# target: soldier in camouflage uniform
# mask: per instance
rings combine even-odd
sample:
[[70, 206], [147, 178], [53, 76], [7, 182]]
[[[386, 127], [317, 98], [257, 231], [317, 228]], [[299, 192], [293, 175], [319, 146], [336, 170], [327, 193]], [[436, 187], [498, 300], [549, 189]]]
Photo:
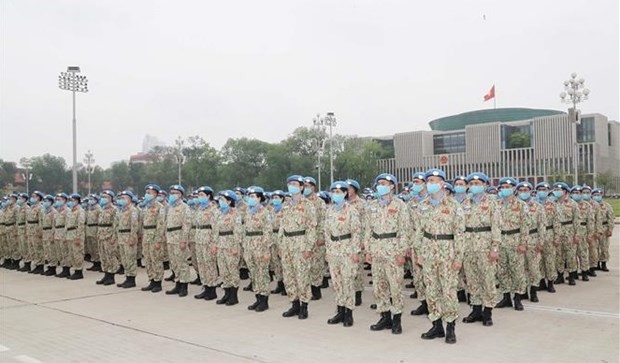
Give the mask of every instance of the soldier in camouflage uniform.
[[[247, 204], [245, 203], [246, 189], [242, 187], [237, 186], [233, 190], [237, 198], [235, 205], [235, 209], [240, 217], [243, 219], [244, 216], [247, 211]], [[243, 246], [241, 246], [240, 262], [239, 271], [241, 280], [249, 279], [249, 269], [247, 268], [247, 264], [244, 258]], [[246, 291], [250, 291], [249, 289]]]
[[569, 197], [570, 189], [566, 183], [560, 182], [553, 183], [553, 192], [556, 199], [556, 217], [558, 221], [558, 227], [555, 231], [555, 237], [557, 242], [553, 243], [557, 246], [556, 253], [556, 268], [558, 272], [558, 276], [554, 282], [556, 284], [560, 284], [564, 283], [564, 275], [565, 265], [569, 272], [568, 279], [570, 286], [576, 285], [577, 273], [577, 250], [578, 240], [576, 235], [578, 224], [578, 215], [577, 203]]
[[525, 273], [525, 256], [529, 242], [528, 207], [526, 203], [516, 198], [514, 194], [517, 183], [515, 179], [508, 177], [500, 178], [498, 198], [501, 215], [501, 236], [499, 270], [498, 276], [500, 289], [503, 294], [502, 300], [497, 304], [495, 308], [512, 307], [511, 294], [514, 293], [514, 309], [518, 311], [524, 310], [520, 299], [527, 289], [527, 283]]
[[[170, 261], [168, 249], [165, 237], [162, 242], [162, 246], [164, 258], [164, 270], [170, 270]], [[168, 202], [167, 200], [168, 196], [165, 190], [161, 189], [158, 194], [156, 200], [157, 202], [161, 203], [165, 211], [167, 210], [168, 206]], [[165, 278], [164, 280], [169, 281], [173, 281], [176, 279], [173, 272], [169, 278]]]
[[16, 204], [18, 198], [18, 194], [12, 193], [5, 202], [5, 207], [3, 216], [5, 231], [4, 233], [5, 237], [5, 262], [7, 262], [7, 269], [14, 270], [18, 269], [20, 260], [18, 248], [18, 237], [17, 214], [19, 208]]
[[166, 237], [173, 273], [176, 277], [175, 287], [165, 293], [169, 295], [177, 295], [181, 297], [187, 296], [188, 292], [188, 284], [191, 278], [189, 262], [191, 255], [188, 243], [191, 230], [191, 213], [189, 207], [182, 200], [185, 190], [181, 185], [173, 185], [169, 188], [168, 205], [166, 220]]
[[395, 197], [397, 181], [393, 174], [383, 173], [374, 178], [377, 185], [378, 198], [369, 203], [365, 215], [364, 228], [362, 240], [366, 254], [366, 262], [372, 263], [372, 274], [374, 294], [377, 304], [377, 312], [381, 314], [380, 320], [369, 328], [374, 331], [391, 329], [393, 334], [402, 334], [401, 318], [404, 305], [402, 293], [402, 288], [404, 277], [404, 266], [409, 245], [411, 222], [408, 208], [403, 201]]
[[160, 191], [160, 187], [155, 184], [147, 184], [145, 187], [145, 192], [141, 221], [142, 241], [143, 255], [149, 284], [140, 291], [149, 291], [156, 293], [162, 290], [162, 282], [164, 271], [163, 265], [164, 259], [164, 244], [166, 223], [165, 218], [165, 207], [157, 200], [157, 196]]
[[240, 281], [239, 268], [239, 262], [241, 258], [243, 227], [243, 216], [236, 210], [235, 205], [237, 198], [236, 194], [230, 190], [225, 190], [219, 193], [218, 203], [220, 208], [220, 212], [214, 226], [214, 235], [217, 239], [216, 245], [212, 247], [211, 254], [217, 257], [217, 263], [222, 281], [222, 287], [225, 292], [224, 296], [220, 299], [216, 301], [216, 304], [231, 306], [238, 303], [238, 290]]
[[0, 200], [0, 258], [4, 260], [0, 267], [4, 268], [8, 268], [10, 264], [9, 257], [7, 252], [7, 248], [6, 243], [7, 245], [6, 234], [6, 228], [4, 222], [5, 209], [6, 209], [8, 197], [2, 197]]
[[117, 204], [119, 209], [116, 215], [116, 229], [118, 245], [120, 250], [121, 262], [124, 267], [125, 277], [125, 281], [117, 285], [117, 287], [127, 288], [131, 288], [136, 286], [135, 280], [137, 267], [137, 250], [138, 234], [140, 226], [139, 216], [139, 212], [132, 202], [134, 196], [132, 192], [128, 191], [122, 191], [117, 198]]
[[559, 225], [557, 217], [556, 204], [548, 197], [551, 192], [551, 186], [546, 182], [540, 182], [536, 187], [537, 201], [543, 209], [547, 223], [545, 230], [541, 260], [541, 280], [539, 284], [539, 291], [546, 290], [551, 293], [555, 293], [554, 280], [557, 276], [557, 272], [555, 264], [556, 260], [556, 248], [558, 247], [553, 244], [557, 241], [555, 237], [555, 231], [559, 229]]
[[41, 224], [42, 232], [43, 254], [44, 260], [47, 260], [48, 267], [43, 274], [45, 276], [55, 276], [56, 272], [56, 267], [59, 263], [58, 252], [58, 247], [55, 241], [54, 235], [55, 233], [55, 223], [57, 211], [53, 206], [54, 198], [52, 195], [45, 195], [41, 204]]
[[282, 314], [285, 317], [298, 316], [299, 319], [306, 319], [308, 315], [308, 303], [311, 298], [311, 282], [310, 270], [312, 262], [312, 252], [315, 248], [317, 240], [316, 232], [317, 224], [317, 212], [313, 203], [303, 196], [304, 178], [298, 174], [287, 177], [287, 185], [288, 191], [291, 195], [290, 199], [286, 200], [282, 208], [282, 217], [280, 223], [279, 240], [284, 282], [289, 299], [292, 304], [291, 308]]
[[189, 237], [189, 247], [191, 252], [191, 256], [192, 266], [197, 276], [190, 284], [195, 285], [202, 285], [200, 272], [198, 265], [198, 260], [196, 248], [196, 232], [197, 226], [195, 223], [196, 216], [198, 212], [199, 206], [198, 197], [195, 192], [189, 196], [187, 203], [190, 208], [192, 224], [191, 227], [191, 231]]
[[55, 216], [54, 242], [57, 247], [57, 254], [59, 266], [62, 266], [62, 271], [54, 276], [61, 278], [65, 278], [70, 277], [70, 249], [66, 236], [66, 219], [69, 208], [66, 206], [68, 197], [65, 193], [56, 194], [54, 206], [58, 212]]
[[85, 253], [90, 255], [90, 261], [94, 264], [89, 268], [87, 268], [88, 271], [101, 272], [101, 262], [98, 243], [98, 239], [97, 235], [99, 215], [101, 211], [101, 207], [99, 204], [99, 196], [95, 194], [91, 194], [88, 199], [88, 204], [86, 212], [86, 238]]
[[70, 194], [70, 199], [67, 204], [67, 208], [68, 208], [65, 221], [66, 229], [66, 239], [69, 250], [68, 260], [69, 266], [73, 267], [74, 273], [67, 277], [68, 279], [73, 280], [83, 279], [83, 274], [82, 272], [84, 260], [84, 252], [85, 232], [86, 216], [81, 204], [81, 195], [76, 193]]
[[[451, 195], [457, 202], [461, 204], [468, 198], [467, 189], [467, 180], [465, 176], [460, 175], [455, 177], [452, 188], [453, 194]], [[459, 272], [459, 281], [457, 289], [457, 297], [459, 302], [467, 302], [467, 294], [465, 290], [467, 286], [466, 279], [465, 269], [461, 268]], [[446, 183], [447, 188], [450, 184]]]
[[588, 273], [590, 264], [589, 251], [589, 244], [593, 243], [592, 241], [595, 231], [594, 214], [591, 206], [587, 201], [582, 200], [581, 195], [582, 187], [577, 185], [571, 188], [571, 197], [577, 204], [577, 212], [576, 231], [575, 235], [578, 241], [577, 247], [578, 265], [583, 281], [589, 281]]
[[106, 190], [101, 193], [99, 203], [102, 208], [98, 220], [98, 240], [99, 252], [102, 264], [102, 272], [104, 272], [104, 277], [96, 282], [96, 284], [108, 286], [115, 283], [114, 275], [118, 271], [120, 264], [117, 252], [118, 248], [116, 226], [117, 220], [116, 216], [117, 212], [117, 208], [112, 204], [115, 195], [111, 190]]
[[[324, 273], [326, 269], [325, 251], [325, 242], [323, 239], [323, 226], [325, 217], [326, 203], [320, 198], [319, 198], [315, 190], [316, 186], [316, 180], [312, 177], [306, 176], [304, 179], [304, 186], [303, 193], [306, 198], [312, 203], [317, 214], [317, 240], [312, 251], [312, 261], [309, 273], [311, 281], [311, 288], [312, 296], [311, 300], [318, 300], [322, 298], [321, 288], [324, 284]], [[325, 284], [327, 284], [327, 280], [325, 278]]]
[[497, 291], [495, 284], [497, 269], [497, 262], [499, 258], [499, 247], [501, 238], [500, 219], [500, 212], [496, 200], [492, 199], [485, 192], [489, 182], [488, 177], [482, 173], [476, 172], [466, 176], [471, 196], [463, 201], [462, 206], [465, 216], [465, 229], [463, 265], [467, 278], [467, 289], [470, 294], [470, 299], [473, 311], [466, 317], [462, 319], [464, 323], [482, 322], [483, 326], [493, 326], [492, 310], [496, 302]]
[[[527, 222], [529, 230], [529, 236], [526, 254], [525, 255], [525, 264], [526, 282], [529, 287], [529, 298], [531, 302], [539, 302], [537, 293], [541, 277], [540, 271], [541, 255], [546, 238], [545, 239], [547, 222], [545, 208], [538, 203], [532, 197], [533, 186], [528, 182], [522, 182], [517, 185], [518, 198], [527, 203], [528, 210], [527, 217]], [[528, 296], [527, 289], [524, 297]]]
[[362, 230], [359, 210], [351, 204], [347, 203], [346, 199], [349, 189], [349, 184], [344, 181], [335, 181], [330, 187], [332, 195], [332, 205], [327, 209], [324, 230], [324, 239], [326, 243], [326, 253], [333, 284], [337, 309], [337, 315], [327, 320], [328, 324], [337, 324], [342, 322], [345, 327], [353, 326], [353, 311], [355, 304], [355, 278], [360, 267], [361, 237]]
[[278, 238], [280, 227], [280, 223], [282, 216], [282, 204], [286, 194], [281, 190], [277, 190], [272, 193], [269, 210], [271, 214], [272, 232], [271, 238], [272, 240], [271, 247], [271, 259], [270, 268], [274, 274], [274, 278], [277, 283], [277, 285], [275, 289], [270, 292], [273, 294], [277, 294], [286, 295], [286, 292], [283, 280], [282, 262], [280, 257], [281, 253], [280, 241]]
[[245, 231], [243, 235], [243, 241], [245, 260], [250, 272], [251, 284], [255, 293], [256, 301], [247, 308], [254, 311], [261, 312], [269, 308], [268, 304], [270, 275], [269, 274], [269, 263], [271, 259], [272, 229], [270, 214], [269, 210], [262, 205], [265, 200], [265, 191], [260, 187], [256, 186], [252, 186], [247, 188], [247, 195], [246, 204], [248, 207], [244, 219], [244, 223]]
[[[364, 215], [366, 204], [364, 200], [358, 196], [360, 189], [360, 185], [358, 181], [351, 179], [347, 179], [346, 182], [348, 184], [347, 199], [347, 203], [356, 209], [360, 220], [364, 220]], [[363, 275], [365, 258], [363, 249], [364, 245], [360, 239], [360, 249], [357, 272], [355, 276], [354, 286], [355, 292], [355, 306], [360, 306], [362, 303], [362, 294], [364, 290], [364, 284]]]
[[599, 251], [598, 250], [599, 261], [598, 266], [601, 271], [608, 272], [607, 263], [609, 256], [609, 239], [612, 235], [615, 215], [614, 214], [613, 207], [607, 202], [603, 200], [601, 189], [596, 188], [592, 192], [592, 198], [601, 205], [601, 220], [599, 234], [600, 234]]
[[[445, 342], [451, 344], [456, 343], [455, 324], [458, 314], [458, 300], [457, 296], [458, 272], [462, 268], [464, 241], [465, 220], [463, 209], [454, 199], [447, 196], [444, 188], [446, 176], [442, 170], [436, 169], [430, 169], [425, 173], [426, 189], [429, 195], [418, 207], [420, 215], [415, 230], [415, 243], [420, 246], [421, 253], [416, 256], [416, 263], [422, 265], [422, 271], [426, 288], [426, 295], [429, 312], [428, 318], [433, 322], [433, 327], [421, 335], [422, 339], [432, 339], [445, 336]], [[446, 330], [444, 331], [442, 320], [446, 321]]]
[[199, 299], [212, 300], [217, 298], [216, 289], [218, 276], [216, 255], [212, 255], [211, 251], [216, 245], [216, 239], [213, 233], [213, 226], [217, 219], [220, 209], [212, 205], [214, 190], [206, 185], [197, 189], [198, 201], [198, 208], [194, 216], [195, 233], [196, 247], [197, 263], [203, 286], [203, 291], [199, 294], [193, 297]]
[[24, 266], [20, 268], [18, 261], [17, 270], [21, 272], [30, 271], [31, 267], [30, 252], [29, 254], [26, 232], [26, 216], [30, 208], [27, 203], [28, 195], [24, 193], [19, 193], [16, 203], [17, 208], [16, 213], [18, 243], [17, 248], [19, 259], [24, 261]]
[[599, 203], [592, 199], [592, 188], [584, 184], [582, 191], [582, 200], [590, 204], [592, 210], [593, 220], [593, 230], [591, 236], [590, 234], [591, 239], [588, 245], [589, 264], [589, 268], [587, 272], [588, 276], [595, 277], [597, 276], [595, 271], [598, 266], [599, 257], [598, 254], [601, 235], [603, 216], [603, 209]]
[[407, 203], [407, 204], [410, 209], [412, 223], [411, 252], [411, 266], [413, 278], [412, 285], [407, 287], [411, 287], [415, 288], [415, 292], [410, 296], [413, 298], [417, 298], [420, 302], [420, 306], [414, 310], [411, 311], [411, 315], [417, 316], [420, 315], [425, 315], [429, 313], [426, 298], [426, 291], [422, 271], [422, 266], [414, 262], [417, 254], [421, 253], [419, 247], [414, 244], [415, 229], [417, 225], [416, 221], [419, 217], [418, 205], [425, 199], [428, 197], [425, 188], [425, 172], [414, 172], [410, 190], [411, 197]]
[[30, 198], [30, 207], [27, 212], [26, 217], [26, 235], [30, 261], [35, 266], [34, 270], [28, 271], [28, 273], [39, 274], [44, 274], [44, 261], [42, 239], [42, 230], [41, 223], [42, 211], [41, 202], [45, 195], [39, 191], [34, 191]]

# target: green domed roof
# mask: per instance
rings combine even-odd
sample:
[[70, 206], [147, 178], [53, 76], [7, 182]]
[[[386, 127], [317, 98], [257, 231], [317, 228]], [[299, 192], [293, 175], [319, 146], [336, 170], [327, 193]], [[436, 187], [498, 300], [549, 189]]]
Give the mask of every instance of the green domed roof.
[[439, 118], [434, 120], [429, 123], [432, 130], [439, 131], [444, 131], [463, 130], [468, 125], [497, 122], [505, 122], [531, 119], [537, 117], [549, 116], [553, 115], [564, 114], [565, 112], [556, 110], [519, 108], [501, 108], [497, 109], [489, 109], [472, 111], [456, 115]]

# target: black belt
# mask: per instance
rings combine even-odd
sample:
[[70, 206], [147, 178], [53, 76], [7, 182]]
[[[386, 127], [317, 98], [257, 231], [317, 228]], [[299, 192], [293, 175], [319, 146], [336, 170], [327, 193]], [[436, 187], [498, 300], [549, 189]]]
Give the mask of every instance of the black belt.
[[233, 235], [234, 232], [232, 231], [226, 231], [222, 232], [219, 232], [218, 235], [221, 236], [228, 236]]
[[40, 222], [38, 221], [27, 221], [28, 224], [37, 224]]
[[42, 230], [51, 230], [52, 229], [51, 225], [50, 227], [43, 227]]
[[334, 236], [332, 234], [330, 238], [331, 240], [332, 241], [339, 241], [348, 239], [352, 238], [352, 234], [350, 233], [342, 235], [338, 236]]
[[55, 226], [56, 230], [57, 229], [66, 227], [63, 225], [58, 225], [60, 226]]
[[119, 228], [118, 233], [127, 233], [131, 232], [131, 229], [120, 229]]
[[210, 224], [206, 224], [208, 225], [200, 225], [192, 226], [192, 229], [200, 229], [198, 230], [207, 229], [212, 229], [212, 225]]
[[279, 233], [279, 229], [273, 229], [272, 232], [275, 233]]
[[96, 223], [90, 223], [92, 224], [87, 224], [87, 227], [91, 227], [100, 226]]
[[548, 225], [550, 226], [546, 226], [546, 230], [550, 230], [554, 228], [553, 225]]
[[467, 227], [465, 228], [465, 232], [489, 232], [491, 231], [491, 227], [489, 226], [486, 226], [482, 227]]
[[245, 236], [250, 236], [248, 237], [255, 236], [261, 236], [263, 235], [263, 231], [250, 231], [252, 232], [247, 232], [246, 231]]
[[26, 222], [21, 222], [16, 225], [21, 226], [22, 226], [26, 224]]
[[13, 223], [6, 223], [3, 225], [7, 226], [11, 226], [15, 225], [14, 221]]
[[98, 224], [98, 227], [111, 227], [114, 225], [110, 223], [111, 224]]
[[561, 225], [568, 225], [573, 223], [573, 221], [563, 221], [565, 222], [560, 222]]
[[394, 238], [398, 237], [396, 232], [379, 234], [378, 234], [372, 231], [372, 237], [376, 239], [383, 239]]
[[171, 227], [167, 228], [167, 230], [168, 232], [177, 231], [182, 229], [182, 226], [179, 226], [175, 227]]
[[538, 229], [536, 228], [537, 229], [533, 229], [529, 230], [529, 234], [533, 234], [538, 233]]
[[285, 229], [284, 232], [283, 231], [285, 237], [290, 237], [301, 236], [306, 234], [306, 231], [304, 230], [292, 232], [287, 232]]
[[580, 225], [585, 226], [587, 225], [587, 222], [581, 222]]
[[143, 229], [146, 230], [154, 229], [158, 226], [154, 225], [150, 225], [148, 226], [143, 226]]
[[511, 235], [516, 234], [521, 232], [520, 228], [518, 228], [516, 229], [504, 231], [501, 231], [501, 234], [504, 235]]
[[452, 234], [431, 234], [425, 231], [424, 233], [424, 237], [434, 240], [452, 240], [454, 239], [454, 235]]
[[70, 231], [75, 230], [78, 228], [74, 226], [75, 227], [67, 227], [67, 231]]
[[606, 221], [601, 223], [603, 224], [601, 225], [608, 225], [608, 222]]

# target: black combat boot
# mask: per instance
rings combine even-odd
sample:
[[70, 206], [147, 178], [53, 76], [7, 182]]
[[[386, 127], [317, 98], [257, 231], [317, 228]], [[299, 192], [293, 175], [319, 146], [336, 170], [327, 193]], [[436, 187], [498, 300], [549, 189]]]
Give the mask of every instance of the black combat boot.
[[231, 288], [224, 288], [224, 294], [222, 298], [216, 301], [216, 304], [221, 305], [226, 303], [230, 297], [231, 293]]
[[298, 315], [300, 311], [300, 301], [298, 300], [294, 300], [290, 309], [286, 311], [281, 315], [284, 317], [290, 317]]
[[445, 342], [449, 344], [453, 344], [456, 343], [455, 327], [455, 323], [454, 321], [452, 322], [448, 322], [446, 326], [446, 332]]
[[5, 258], [3, 262], [0, 266], [0, 267], [5, 268], [9, 269], [8, 268], [10, 264], [10, 259], [6, 258]]
[[20, 268], [16, 271], [23, 272], [30, 272], [31, 268], [31, 262], [25, 262], [23, 267]]
[[261, 312], [266, 310], [269, 308], [268, 301], [269, 296], [263, 295], [259, 295], [259, 304], [255, 309], [256, 312]]
[[88, 271], [100, 272], [101, 270], [101, 262], [97, 261], [94, 261], [92, 266], [86, 269]]
[[239, 302], [238, 299], [238, 287], [231, 287], [230, 290], [230, 296], [226, 302], [226, 305], [229, 306], [235, 305]]
[[181, 283], [178, 280], [175, 284], [175, 286], [173, 289], [169, 290], [166, 291], [165, 294], [170, 295], [172, 295], [179, 294], [180, 290]]
[[370, 307], [369, 305], [370, 309], [376, 310], [377, 308], [377, 304], [373, 304], [375, 303], [371, 304]]
[[203, 298], [208, 301], [213, 300], [217, 298], [216, 287], [214, 286], [206, 286], [206, 296]]
[[41, 275], [48, 276], [55, 276], [56, 272], [56, 266], [48, 266], [47, 270]]
[[270, 291], [273, 294], [280, 294], [283, 290], [284, 292], [284, 285], [283, 281], [277, 281], [277, 285], [275, 289]]
[[320, 286], [316, 286], [312, 285], [311, 288], [312, 295], [311, 300], [320, 300], [322, 297], [321, 289]]
[[170, 265], [169, 261], [163, 261], [163, 268], [164, 270], [168, 270], [170, 269]]
[[56, 275], [56, 277], [62, 278], [66, 278], [70, 276], [70, 267], [63, 266], [62, 268], [62, 272]]
[[181, 283], [180, 286], [179, 292], [178, 296], [180, 297], [184, 297], [188, 295], [188, 283]]
[[576, 279], [578, 279], [577, 271], [573, 271], [575, 272], [569, 272], [568, 279], [568, 284], [571, 286], [575, 286], [576, 284]]
[[406, 283], [405, 288], [407, 288], [411, 289], [415, 288], [415, 286], [413, 282], [411, 282], [407, 284]]
[[462, 319], [463, 323], [472, 323], [480, 321], [482, 321], [482, 306], [480, 305], [473, 305], [472, 308], [472, 312], [466, 317]]
[[535, 303], [539, 302], [539, 300], [537, 294], [538, 288], [531, 286], [530, 289], [530, 301]]
[[431, 329], [421, 335], [421, 338], [427, 340], [445, 337], [445, 332], [442, 323], [441, 319], [436, 320], [432, 322], [433, 325]]
[[239, 275], [241, 280], [245, 280], [249, 279], [249, 270], [246, 268], [241, 268], [239, 272]]
[[243, 288], [243, 291], [252, 291], [253, 289], [252, 282], [250, 282], [247, 286]]
[[36, 265], [35, 269], [30, 272], [33, 274], [44, 275], [44, 265], [42, 264], [39, 265]]
[[344, 321], [345, 311], [345, 307], [343, 306], [337, 306], [337, 313], [331, 318], [327, 320], [328, 324], [332, 325], [340, 323]]
[[586, 271], [582, 271], [581, 273], [582, 279], [582, 281], [589, 281], [588, 273], [587, 270]]
[[597, 275], [595, 271], [595, 269], [596, 268], [592, 267], [587, 271], [588, 275], [588, 276], [593, 277], [597, 277]]
[[[558, 275], [555, 281], [553, 282], [556, 284], [563, 284], [565, 282], [564, 277], [564, 273], [558, 273]], [[570, 272], [569, 274], [569, 280], [570, 278]]]
[[414, 291], [411, 295], [410, 293], [410, 298], [412, 299], [416, 299], [418, 298], [418, 294], [417, 291]]
[[172, 274], [168, 277], [163, 280], [167, 281], [174, 281], [176, 278], [174, 271], [172, 271]]
[[386, 311], [381, 313], [381, 317], [379, 321], [375, 324], [370, 326], [370, 330], [374, 331], [378, 331], [386, 329], [390, 329], [392, 326], [392, 322], [391, 313], [390, 311]]
[[545, 280], [544, 278], [540, 280], [538, 289], [536, 290], [540, 291], [544, 291], [548, 289], [547, 283], [546, 282], [546, 278]]
[[601, 271], [608, 272], [609, 272], [609, 268], [608, 270], [606, 260], [605, 262], [601, 262]]
[[504, 293], [503, 295], [503, 299], [498, 303], [496, 304], [495, 308], [513, 307], [512, 303], [510, 293]]
[[467, 297], [465, 291], [466, 290], [458, 290], [457, 292], [457, 296], [458, 302], [467, 302]]
[[485, 306], [482, 312], [482, 322], [483, 326], [491, 326], [493, 325], [492, 316], [492, 308], [486, 307]]
[[150, 280], [149, 284], [145, 287], [141, 288], [141, 291], [152, 291], [153, 287], [154, 289], [155, 284], [154, 280]]
[[103, 277], [102, 278], [102, 279], [96, 281], [96, 284], [99, 285], [103, 285], [106, 280], [108, 277], [109, 273], [107, 272], [105, 272]]
[[120, 266], [116, 273], [115, 274], [119, 275], [123, 275], [125, 274], [125, 270], [123, 265], [120, 265]]
[[260, 303], [260, 294], [255, 294], [256, 301], [252, 304], [248, 306], [248, 310], [255, 310], [256, 308]]
[[83, 276], [82, 270], [75, 270], [73, 274], [68, 277], [68, 279], [73, 280], [77, 280], [85, 278]]
[[108, 275], [106, 279], [104, 280], [103, 285], [105, 286], [114, 285], [115, 283], [115, 274], [111, 273], [108, 273]]
[[525, 293], [520, 295], [521, 299], [522, 300], [528, 300], [529, 298], [528, 289], [526, 285]]
[[360, 306], [362, 303], [362, 291], [356, 291], [355, 294], [355, 306]]
[[549, 280], [551, 281], [548, 281], [547, 287], [547, 291], [550, 293], [555, 293], [556, 291], [554, 287], [554, 285], [553, 281]]
[[202, 285], [202, 283], [200, 277], [201, 276], [197, 276], [197, 278], [189, 283], [193, 285], [198, 285], [198, 286]]
[[303, 320], [308, 318], [308, 303], [306, 302], [301, 302], [298, 317], [298, 319]]
[[202, 292], [200, 294], [194, 295], [194, 298], [197, 299], [204, 299], [207, 295], [207, 286], [204, 286]]
[[16, 259], [18, 260], [12, 260], [12, 264], [10, 269], [13, 270], [17, 270], [21, 267], [20, 266], [21, 259]]
[[345, 308], [344, 315], [343, 326], [345, 327], [349, 327], [353, 326], [354, 321], [353, 318], [353, 314], [351, 309]]
[[521, 301], [521, 294], [515, 293], [514, 296], [514, 309], [518, 311], [522, 311], [524, 309], [522, 304]]
[[400, 313], [396, 314], [394, 314], [392, 318], [392, 323], [391, 328], [392, 334], [401, 334], [402, 332], [401, 319], [402, 314]]
[[137, 267], [143, 268], [145, 267], [142, 262], [142, 259], [140, 258], [138, 259], [137, 260]]
[[153, 287], [151, 291], [153, 293], [157, 293], [162, 291], [162, 282], [160, 281], [153, 281], [154, 286]]
[[421, 305], [416, 309], [411, 311], [411, 315], [417, 316], [421, 315], [425, 315], [429, 313], [428, 308], [428, 306], [426, 300], [422, 300], [421, 303]]
[[320, 288], [328, 288], [329, 286], [329, 281], [328, 277], [323, 277], [322, 284], [321, 283]]

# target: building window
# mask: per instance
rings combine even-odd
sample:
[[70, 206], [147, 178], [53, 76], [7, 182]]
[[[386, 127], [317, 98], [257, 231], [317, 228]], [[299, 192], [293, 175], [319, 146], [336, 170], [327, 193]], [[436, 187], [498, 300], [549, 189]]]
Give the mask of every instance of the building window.
[[521, 126], [513, 126], [504, 124], [501, 128], [501, 135], [502, 149], [506, 149], [527, 148], [531, 147], [531, 140], [532, 136], [530, 124]]
[[582, 118], [580, 123], [576, 125], [577, 137], [577, 143], [587, 143], [595, 141], [595, 127], [594, 118], [590, 117]]
[[465, 133], [461, 133], [443, 134], [433, 136], [434, 154], [465, 153]]
[[612, 128], [610, 122], [608, 125], [608, 146], [612, 146]]

